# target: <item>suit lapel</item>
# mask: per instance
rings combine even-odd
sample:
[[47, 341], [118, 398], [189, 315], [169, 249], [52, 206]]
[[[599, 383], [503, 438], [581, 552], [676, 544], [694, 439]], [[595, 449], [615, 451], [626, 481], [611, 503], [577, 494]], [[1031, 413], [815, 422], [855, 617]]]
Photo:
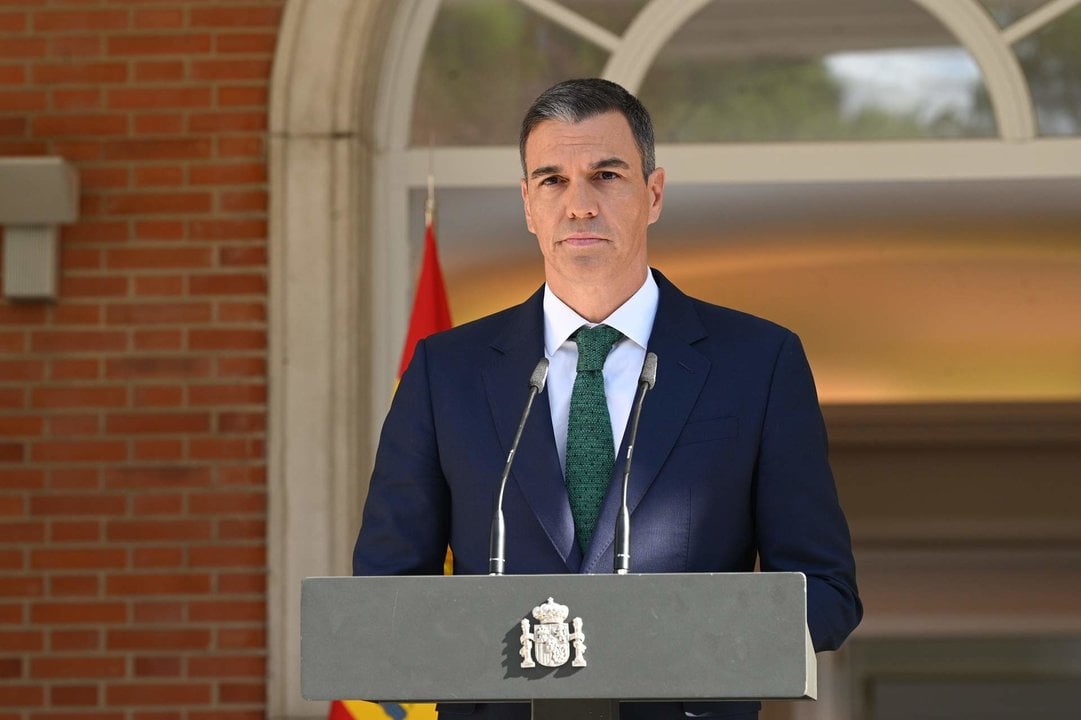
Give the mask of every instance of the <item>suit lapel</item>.
[[[517, 485], [557, 551], [567, 564], [569, 572], [576, 572], [580, 557], [574, 538], [573, 522], [554, 438], [547, 392], [542, 392], [535, 400], [530, 417], [525, 426], [509, 480]], [[506, 328], [492, 341], [489, 361], [483, 373], [488, 403], [495, 421], [504, 458], [509, 451], [527, 392], [529, 379], [538, 360], [544, 356], [542, 289], [511, 313]]]
[[[628, 490], [628, 506], [632, 514], [632, 535], [633, 531], [633, 512], [653, 483], [682, 431], [704, 385], [711, 363], [705, 356], [692, 347], [692, 343], [705, 337], [706, 333], [689, 299], [658, 272], [653, 270], [660, 291], [658, 309], [648, 348], [658, 356], [657, 384], [644, 401]], [[611, 483], [601, 508], [595, 533], [582, 563], [581, 572], [610, 572], [610, 568], [599, 566], [602, 558], [611, 558], [616, 516], [619, 508], [628, 438], [625, 437], [617, 457]]]

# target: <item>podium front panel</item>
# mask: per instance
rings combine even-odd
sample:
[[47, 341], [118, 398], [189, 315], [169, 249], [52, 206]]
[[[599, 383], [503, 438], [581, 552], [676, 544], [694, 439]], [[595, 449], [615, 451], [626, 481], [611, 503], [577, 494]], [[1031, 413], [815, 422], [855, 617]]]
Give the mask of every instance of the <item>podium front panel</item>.
[[[800, 573], [616, 575], [422, 576], [308, 578], [302, 584], [302, 693], [313, 700], [350, 698], [389, 701], [508, 701], [536, 699], [614, 698], [623, 700], [788, 699], [815, 696], [814, 657], [806, 627], [806, 578]], [[521, 620], [527, 619], [532, 629], [538, 623], [531, 612], [550, 598], [569, 609], [565, 621], [573, 634], [573, 618], [581, 618], [586, 667], [573, 667], [570, 658], [563, 666], [522, 668]]]

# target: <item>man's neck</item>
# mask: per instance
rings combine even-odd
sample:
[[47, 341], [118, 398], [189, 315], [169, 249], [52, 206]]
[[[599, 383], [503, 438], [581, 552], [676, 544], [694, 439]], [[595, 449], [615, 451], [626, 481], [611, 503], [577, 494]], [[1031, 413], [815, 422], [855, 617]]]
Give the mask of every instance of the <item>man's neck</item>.
[[645, 268], [641, 277], [625, 286], [614, 287], [610, 284], [600, 283], [593, 285], [572, 284], [557, 285], [548, 280], [548, 286], [559, 299], [583, 318], [592, 323], [600, 323], [631, 298], [642, 286], [649, 268]]

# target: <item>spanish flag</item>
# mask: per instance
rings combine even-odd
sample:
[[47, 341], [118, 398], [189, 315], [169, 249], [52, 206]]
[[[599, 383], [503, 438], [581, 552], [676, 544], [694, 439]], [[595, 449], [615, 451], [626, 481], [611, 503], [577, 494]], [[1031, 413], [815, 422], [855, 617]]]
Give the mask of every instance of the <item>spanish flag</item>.
[[438, 720], [434, 704], [404, 704], [390, 703], [378, 704], [354, 700], [332, 701], [328, 720]]
[[[437, 251], [434, 228], [434, 189], [430, 180], [425, 212], [426, 229], [422, 262], [415, 292], [410, 322], [402, 354], [398, 375], [399, 380], [411, 360], [417, 342], [432, 334], [452, 327], [448, 301]], [[435, 706], [431, 704], [385, 703], [379, 704], [356, 700], [338, 700], [332, 702], [327, 720], [436, 720]], [[451, 574], [452, 560], [448, 549], [444, 567], [445, 574]]]
[[398, 379], [404, 373], [412, 357], [417, 342], [435, 333], [452, 327], [449, 306], [436, 246], [433, 218], [434, 214], [433, 203], [429, 198], [426, 214], [426, 226], [424, 250], [420, 272], [415, 292], [410, 322], [403, 350], [398, 373]]

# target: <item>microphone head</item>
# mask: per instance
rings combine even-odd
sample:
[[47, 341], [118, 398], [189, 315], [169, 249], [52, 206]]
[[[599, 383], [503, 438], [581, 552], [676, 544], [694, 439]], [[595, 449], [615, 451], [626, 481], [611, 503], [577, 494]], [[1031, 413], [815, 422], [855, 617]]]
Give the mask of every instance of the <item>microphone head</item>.
[[546, 358], [541, 358], [535, 367], [529, 381], [529, 385], [539, 393], [543, 391], [545, 385], [549, 367], [549, 360]]
[[652, 390], [655, 385], [658, 359], [656, 354], [652, 352], [648, 352], [645, 357], [640, 376], [639, 383], [647, 383], [648, 389]]

